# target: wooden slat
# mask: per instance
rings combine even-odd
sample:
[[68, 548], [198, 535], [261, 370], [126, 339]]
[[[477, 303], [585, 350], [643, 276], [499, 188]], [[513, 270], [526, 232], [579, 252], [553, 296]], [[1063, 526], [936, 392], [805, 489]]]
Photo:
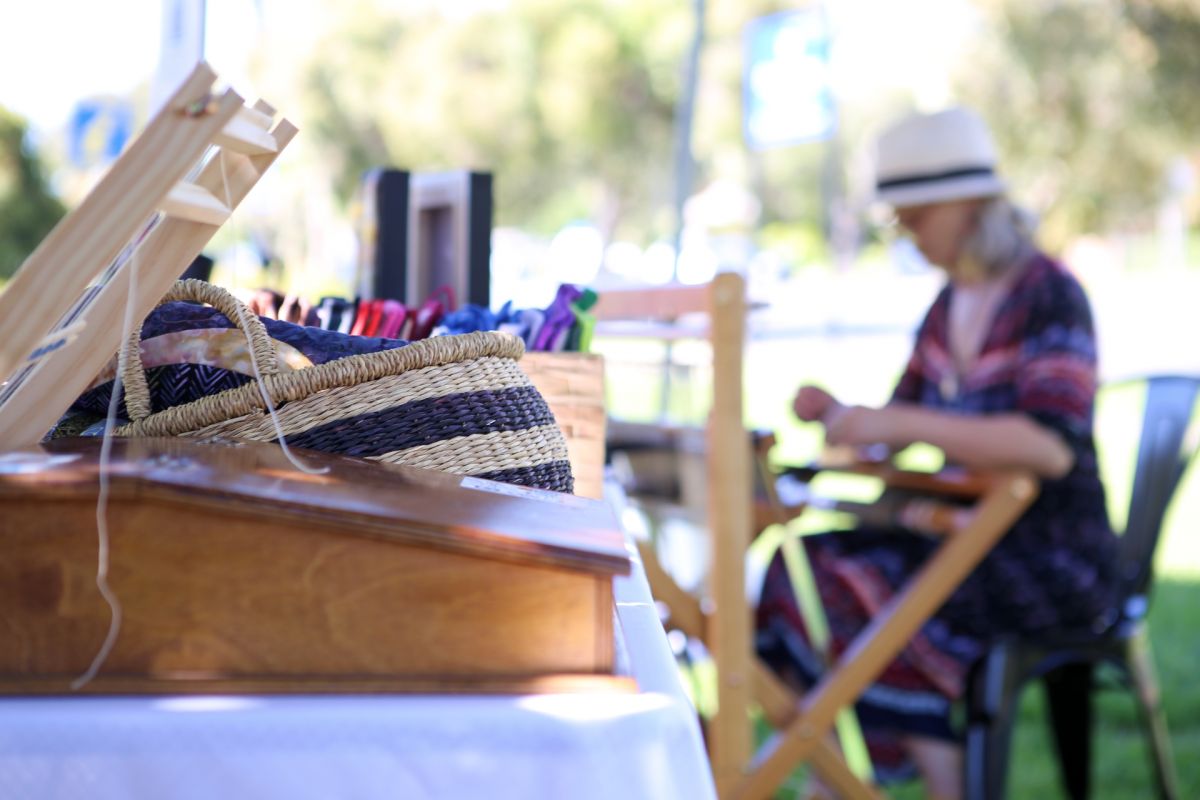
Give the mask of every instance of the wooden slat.
[[662, 568], [652, 547], [648, 542], [639, 541], [637, 545], [640, 558], [654, 599], [667, 605], [670, 612], [671, 626], [677, 628], [691, 638], [705, 640], [706, 620], [698, 600], [680, 587], [670, 575]]
[[167, 215], [175, 218], [217, 226], [223, 225], [232, 212], [225, 205], [205, 189], [194, 184], [182, 182], [171, 189], [164, 199], [161, 209]]
[[992, 477], [986, 474], [962, 470], [945, 470], [935, 473], [921, 472], [899, 469], [888, 463], [862, 462], [828, 464], [822, 463], [804, 467], [793, 467], [787, 470], [804, 480], [810, 480], [820, 473], [845, 473], [877, 478], [883, 481], [888, 487], [922, 493], [969, 499], [979, 498], [992, 488]]
[[753, 676], [753, 695], [767, 721], [776, 729], [783, 729], [794, 720], [798, 713], [798, 696], [760, 660], [755, 658]]
[[[98, 373], [121, 345], [120, 324], [130, 286], [128, 269], [122, 269], [98, 293], [87, 314], [93, 333], [65, 346], [57, 356], [39, 362], [31, 375], [0, 409], [0, 448], [15, 449], [35, 444]], [[214, 234], [216, 226], [179, 219], [166, 219], [155, 228], [137, 250], [138, 276], [133, 304], [135, 319], [144, 318]], [[220, 156], [210, 160], [195, 183], [235, 208], [273, 162], [277, 154], [254, 156], [226, 153], [222, 169]], [[293, 124], [283, 119], [272, 132], [282, 150], [297, 133]]]
[[[705, 312], [709, 310], [709, 285], [693, 286], [668, 286], [613, 290], [602, 292], [591, 312], [598, 321], [611, 320], [671, 320], [689, 313]], [[718, 276], [714, 286], [722, 277]]]
[[69, 325], [51, 332], [37, 344], [28, 361], [33, 362], [58, 350], [70, 343], [86, 328], [86, 320], [77, 320]]
[[819, 742], [814, 746], [810, 759], [811, 765], [826, 785], [834, 791], [835, 796], [848, 800], [879, 800], [884, 796], [873, 786], [864, 784], [852, 773], [838, 750], [827, 739]]
[[[743, 424], [743, 359], [746, 314], [744, 280], [734, 273], [719, 274], [709, 289], [713, 368], [713, 405], [709, 420], [708, 474], [709, 478], [708, 514], [712, 549], [710, 583], [716, 612], [710, 619], [707, 643], [717, 665], [718, 709], [710, 725], [710, 753], [717, 789], [723, 796], [736, 786], [752, 753], [752, 733], [747, 712], [751, 697], [752, 671], [751, 612], [745, 600], [744, 573], [745, 551], [749, 543], [752, 514], [752, 465], [750, 443]], [[695, 301], [701, 294], [693, 292], [688, 299]]]
[[277, 111], [274, 106], [262, 99], [258, 99], [253, 105], [253, 109], [267, 116], [272, 118], [276, 115]]
[[[214, 143], [231, 151], [247, 155], [259, 155], [279, 152], [279, 147], [274, 138], [263, 128], [259, 125], [257, 120], [243, 115], [237, 115], [226, 124], [214, 137]], [[258, 112], [242, 108], [250, 113], [257, 114]]]
[[275, 110], [268, 105], [263, 104], [269, 111], [259, 108], [261, 101], [260, 99], [253, 107], [243, 106], [239, 111], [235, 119], [240, 119], [259, 128], [265, 132], [269, 131], [274, 123]]
[[[200, 157], [215, 135], [241, 107], [241, 98], [230, 90], [209, 106], [212, 111], [193, 117], [184, 110], [205, 98], [216, 77], [208, 66], [200, 63], [159, 114], [135, 140], [79, 206], [63, 219], [31, 254], [0, 296], [0, 380], [8, 377], [68, 311], [98, 273], [115, 258], [154, 213], [163, 197]], [[113, 323], [111, 319], [92, 320], [94, 328]]]
[[[865, 785], [851, 772], [832, 741], [825, 739], [815, 745], [810, 759], [813, 767], [828, 786], [836, 792], [837, 796], [851, 800], [877, 800], [881, 795], [874, 787]], [[754, 696], [764, 715], [774, 729], [784, 729], [795, 719], [799, 710], [799, 697], [776, 676], [761, 660], [756, 659], [754, 674]]]
[[[129, 467], [109, 476], [111, 499], [171, 502], [182, 511], [206, 513], [216, 509], [249, 519], [284, 521], [304, 528], [335, 519], [340, 534], [382, 539], [494, 561], [513, 561], [611, 576], [630, 573], [630, 560], [625, 541], [606, 503], [407, 466], [312, 452], [304, 456], [307, 463], [327, 469], [317, 478], [296, 470], [275, 444], [242, 442], [235, 446], [185, 437], [117, 437], [110, 445], [112, 459], [123, 459]], [[47, 500], [67, 502], [94, 495], [99, 473], [100, 437], [51, 441], [41, 447], [50, 454], [70, 456], [66, 461], [41, 467], [43, 476], [55, 486], [42, 491]], [[0, 502], [26, 491], [25, 479], [0, 473]]]
[[870, 682], [875, 679], [911, 639], [914, 634], [976, 566], [1032, 502], [1037, 493], [1036, 482], [1027, 474], [1012, 473], [999, 477], [982, 501], [971, 525], [956, 535], [948, 538], [922, 568], [855, 639], [832, 670], [825, 675], [803, 701], [800, 714], [783, 733], [764, 748], [751, 773], [738, 785], [735, 797], [753, 800], [769, 797], [799, 762], [811, 756], [815, 747], [829, 731], [839, 710], [854, 701]]

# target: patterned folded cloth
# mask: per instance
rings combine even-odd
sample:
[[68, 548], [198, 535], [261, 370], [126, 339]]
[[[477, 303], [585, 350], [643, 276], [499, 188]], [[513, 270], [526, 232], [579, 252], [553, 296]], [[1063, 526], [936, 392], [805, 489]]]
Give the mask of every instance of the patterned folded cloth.
[[[150, 388], [152, 412], [156, 412], [239, 386], [253, 379], [254, 371], [245, 334], [216, 309], [191, 303], [175, 302], [162, 305], [150, 314], [143, 326], [140, 352]], [[260, 317], [277, 350], [280, 371], [300, 369], [353, 355], [383, 351], [407, 345], [405, 340], [355, 336]], [[118, 361], [115, 356], [71, 407], [71, 411], [91, 415], [106, 415]], [[122, 399], [116, 412], [124, 420], [127, 413]]]

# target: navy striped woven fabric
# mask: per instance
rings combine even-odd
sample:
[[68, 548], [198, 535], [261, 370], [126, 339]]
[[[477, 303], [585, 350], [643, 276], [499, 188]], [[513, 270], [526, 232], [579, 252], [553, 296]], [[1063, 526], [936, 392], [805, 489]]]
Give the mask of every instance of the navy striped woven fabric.
[[[147, 368], [146, 375], [150, 393], [152, 412], [157, 412], [236, 387], [253, 380], [252, 376], [221, 368], [202, 364], [180, 363]], [[81, 395], [72, 406], [73, 410], [106, 416], [114, 381], [108, 381], [95, 387]], [[118, 403], [117, 416], [122, 419], [129, 419], [123, 396]]]

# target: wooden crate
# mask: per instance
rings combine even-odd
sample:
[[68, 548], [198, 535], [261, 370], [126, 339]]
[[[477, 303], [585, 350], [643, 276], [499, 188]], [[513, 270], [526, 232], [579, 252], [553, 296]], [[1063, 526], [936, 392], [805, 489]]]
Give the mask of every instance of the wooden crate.
[[597, 354], [532, 352], [524, 355], [519, 363], [548, 403], [565, 437], [575, 483], [575, 494], [600, 500], [602, 496], [606, 425], [604, 370], [603, 357]]

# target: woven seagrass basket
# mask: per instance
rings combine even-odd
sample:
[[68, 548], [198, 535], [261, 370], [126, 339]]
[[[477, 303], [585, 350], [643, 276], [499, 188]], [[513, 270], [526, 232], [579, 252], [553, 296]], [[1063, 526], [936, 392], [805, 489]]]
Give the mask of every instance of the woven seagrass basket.
[[[431, 338], [386, 351], [350, 356], [299, 370], [279, 370], [274, 344], [260, 320], [224, 289], [197, 280], [179, 281], [159, 304], [180, 300], [211, 304], [247, 335], [252, 355], [288, 445], [570, 493], [573, 483], [565, 440], [546, 402], [517, 363], [525, 348], [519, 338], [499, 332], [483, 332]], [[150, 395], [139, 352], [140, 330], [125, 344], [122, 377], [130, 422], [114, 431], [118, 436], [165, 436], [214, 437], [277, 442], [278, 434], [257, 381], [151, 414]]]

